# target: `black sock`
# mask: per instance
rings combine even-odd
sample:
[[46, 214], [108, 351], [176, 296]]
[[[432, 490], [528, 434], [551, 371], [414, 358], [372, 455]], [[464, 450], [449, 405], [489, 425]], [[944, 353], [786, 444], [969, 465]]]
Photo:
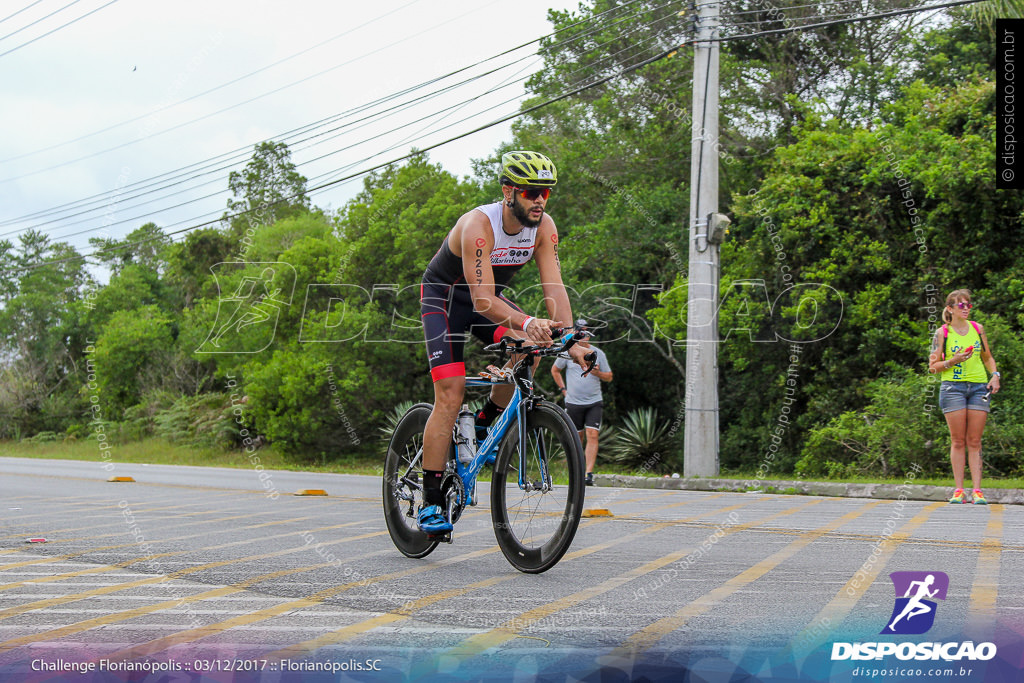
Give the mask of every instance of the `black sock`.
[[489, 427], [497, 416], [501, 414], [504, 409], [496, 404], [489, 398], [481, 410], [477, 414], [475, 420], [475, 425], [483, 427]]
[[424, 475], [423, 482], [424, 487], [423, 494], [425, 506], [438, 505], [443, 507], [444, 501], [441, 490], [441, 484], [444, 473], [444, 471], [423, 470]]

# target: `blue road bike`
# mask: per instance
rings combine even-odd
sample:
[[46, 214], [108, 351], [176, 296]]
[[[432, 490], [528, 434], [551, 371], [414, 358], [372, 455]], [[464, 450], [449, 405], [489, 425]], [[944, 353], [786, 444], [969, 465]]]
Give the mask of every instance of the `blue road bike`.
[[[511, 368], [466, 378], [466, 387], [489, 387], [495, 384], [515, 384], [512, 400], [489, 430], [470, 463], [461, 463], [456, 456], [457, 424], [453, 434], [442, 484], [446, 516], [454, 525], [466, 507], [478, 505], [476, 485], [480, 470], [493, 461], [490, 491], [492, 521], [498, 545], [512, 566], [526, 573], [541, 573], [555, 565], [569, 548], [579, 523], [584, 497], [584, 455], [578, 434], [562, 407], [535, 395], [531, 371], [534, 358], [564, 353], [588, 332], [576, 331], [563, 337], [562, 343], [550, 346], [527, 345], [523, 340], [504, 339], [484, 349], [514, 360]], [[416, 516], [423, 499], [422, 449], [424, 428], [433, 407], [429, 404], [421, 403], [410, 408], [398, 422], [388, 446], [383, 475], [383, 505], [388, 529], [395, 546], [408, 557], [421, 558], [432, 552], [440, 542], [451, 542], [451, 534], [430, 537], [418, 529]], [[597, 355], [592, 352], [586, 358], [592, 369]]]

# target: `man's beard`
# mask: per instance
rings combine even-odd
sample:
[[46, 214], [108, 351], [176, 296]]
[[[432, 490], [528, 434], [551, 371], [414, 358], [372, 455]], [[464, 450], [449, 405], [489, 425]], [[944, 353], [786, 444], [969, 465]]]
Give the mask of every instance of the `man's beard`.
[[537, 227], [543, 218], [543, 209], [540, 218], [534, 220], [530, 218], [529, 211], [528, 209], [523, 208], [517, 200], [513, 199], [512, 207], [512, 212], [514, 216], [520, 224], [527, 228]]

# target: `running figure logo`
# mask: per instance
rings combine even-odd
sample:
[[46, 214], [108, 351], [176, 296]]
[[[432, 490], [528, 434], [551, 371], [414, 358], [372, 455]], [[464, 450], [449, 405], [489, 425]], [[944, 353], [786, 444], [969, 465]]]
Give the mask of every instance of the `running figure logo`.
[[[196, 353], [257, 353], [271, 345], [282, 310], [291, 304], [296, 281], [295, 269], [286, 262], [247, 263], [222, 262], [211, 267], [219, 293], [216, 319], [205, 341], [196, 349]], [[225, 292], [232, 292], [226, 297]]]
[[949, 578], [945, 573], [936, 571], [903, 571], [890, 573], [890, 577], [893, 581], [896, 597], [894, 609], [887, 625], [880, 634], [899, 634], [908, 635], [925, 633], [932, 627], [938, 605], [932, 598], [945, 600], [949, 584]]

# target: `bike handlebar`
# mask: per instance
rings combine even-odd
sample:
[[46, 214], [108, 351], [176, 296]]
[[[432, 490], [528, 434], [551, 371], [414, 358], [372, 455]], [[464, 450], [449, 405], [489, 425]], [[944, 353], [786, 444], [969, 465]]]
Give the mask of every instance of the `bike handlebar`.
[[[504, 336], [498, 342], [485, 346], [484, 351], [496, 352], [502, 355], [514, 355], [545, 356], [556, 355], [567, 351], [579, 341], [592, 335], [587, 330], [576, 330], [566, 338], [563, 335], [566, 328], [556, 328], [552, 330], [553, 339], [564, 337], [564, 342], [559, 346], [525, 345], [526, 340]], [[584, 372], [584, 376], [590, 373], [597, 361], [597, 354], [593, 351], [584, 356], [584, 360], [588, 361], [589, 365]]]

